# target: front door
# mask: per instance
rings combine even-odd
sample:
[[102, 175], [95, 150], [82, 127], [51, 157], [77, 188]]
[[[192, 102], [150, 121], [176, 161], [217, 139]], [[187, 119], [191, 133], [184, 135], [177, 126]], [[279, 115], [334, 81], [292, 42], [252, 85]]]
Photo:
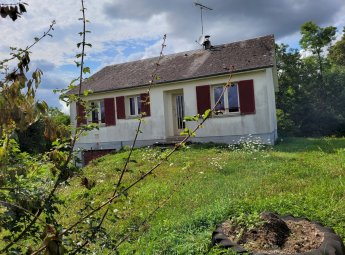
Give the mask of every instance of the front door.
[[173, 98], [173, 109], [174, 127], [174, 135], [178, 137], [185, 127], [184, 116], [184, 101], [183, 94], [174, 94], [172, 100]]

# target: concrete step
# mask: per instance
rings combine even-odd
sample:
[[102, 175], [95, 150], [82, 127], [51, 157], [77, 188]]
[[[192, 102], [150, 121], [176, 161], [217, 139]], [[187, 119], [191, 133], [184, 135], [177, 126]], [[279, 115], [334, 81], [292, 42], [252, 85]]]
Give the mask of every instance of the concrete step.
[[182, 140], [186, 137], [182, 136], [174, 136], [170, 137], [167, 137], [166, 140], [165, 138], [166, 142], [171, 143], [178, 143], [182, 141], [184, 141]]

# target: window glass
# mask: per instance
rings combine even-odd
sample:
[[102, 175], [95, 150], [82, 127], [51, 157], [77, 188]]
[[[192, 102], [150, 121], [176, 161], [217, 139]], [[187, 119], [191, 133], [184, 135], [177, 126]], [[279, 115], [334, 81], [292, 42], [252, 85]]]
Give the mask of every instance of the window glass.
[[[225, 109], [224, 100], [224, 95], [223, 95], [222, 94], [223, 90], [223, 87], [214, 87], [214, 103], [216, 104], [218, 102], [219, 98], [221, 97], [220, 101], [218, 105], [216, 106], [215, 110], [223, 110]], [[222, 97], [220, 96], [222, 95], [222, 96]]]
[[228, 89], [228, 96], [229, 112], [238, 112], [239, 110], [238, 90], [238, 85], [236, 84], [232, 84]]
[[100, 101], [100, 107], [101, 119], [101, 123], [105, 123], [105, 110], [104, 101], [102, 101], [104, 100]]
[[141, 100], [140, 96], [137, 96], [137, 111], [138, 109], [137, 114], [139, 114], [141, 113]]
[[92, 116], [92, 123], [98, 123], [99, 120], [98, 115], [98, 104], [94, 102], [91, 102]]
[[136, 115], [135, 108], [135, 102], [134, 97], [130, 97], [132, 98], [129, 98], [130, 108], [130, 115]]

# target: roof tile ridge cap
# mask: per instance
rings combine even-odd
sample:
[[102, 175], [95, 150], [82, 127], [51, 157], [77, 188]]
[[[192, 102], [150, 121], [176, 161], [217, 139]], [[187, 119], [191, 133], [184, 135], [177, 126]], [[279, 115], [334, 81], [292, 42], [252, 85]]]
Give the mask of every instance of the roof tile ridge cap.
[[144, 62], [142, 61], [152, 60], [158, 58], [159, 58], [159, 56], [155, 56], [155, 57], [146, 58], [142, 59], [133, 60], [119, 63], [111, 64], [104, 67], [104, 68], [117, 66], [121, 65], [130, 64], [138, 62]]
[[189, 55], [187, 54], [192, 54], [200, 52], [202, 52], [205, 50], [203, 49], [193, 49], [195, 50], [190, 50], [186, 51], [173, 53], [172, 54], [164, 55], [167, 57], [182, 55], [185, 56], [186, 54]]
[[215, 45], [213, 46], [217, 47], [222, 46], [226, 46], [234, 44], [242, 43], [244, 42], [253, 41], [266, 38], [273, 38], [274, 40], [274, 34], [267, 34], [269, 35], [258, 36], [260, 37], [255, 37], [243, 40], [240, 40], [236, 41], [223, 44]]
[[[147, 61], [151, 61], [160, 57], [158, 56], [154, 56], [156, 57], [152, 57], [135, 60], [124, 62], [108, 65], [102, 68], [100, 71], [106, 68], [117, 66], [121, 65], [130, 64]], [[165, 58], [179, 55], [183, 55], [187, 54], [196, 53], [204, 50], [200, 49], [195, 49], [193, 50], [185, 51], [181, 52], [171, 53], [172, 54], [163, 55], [163, 58]]]

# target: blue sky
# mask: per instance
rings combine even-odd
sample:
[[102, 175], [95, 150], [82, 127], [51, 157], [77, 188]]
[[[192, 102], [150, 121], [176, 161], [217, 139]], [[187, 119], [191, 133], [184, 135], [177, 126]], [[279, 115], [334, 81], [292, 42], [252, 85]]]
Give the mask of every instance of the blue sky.
[[[90, 67], [93, 74], [108, 65], [155, 56], [159, 54], [162, 35], [167, 34], [165, 54], [195, 49], [201, 47], [194, 41], [201, 35], [200, 10], [194, 4], [192, 0], [92, 0], [85, 0], [87, 18], [92, 22], [88, 24], [89, 33], [87, 41], [94, 46], [87, 50], [86, 65]], [[32, 49], [32, 69], [39, 67], [44, 73], [42, 83], [38, 92], [39, 99], [44, 100], [50, 105], [68, 111], [52, 91], [56, 89], [66, 88], [72, 79], [78, 77], [78, 70], [74, 63], [75, 55], [78, 51], [76, 45], [80, 40], [78, 33], [81, 29], [81, 22], [77, 21], [80, 16], [80, 2], [75, 0], [44, 1], [38, 0], [26, 0], [28, 12], [15, 22], [9, 19], [0, 19], [0, 60], [9, 56], [9, 46], [24, 47], [32, 42], [34, 37], [42, 35], [47, 29], [52, 20], [56, 21], [55, 29], [52, 33], [53, 37], [45, 39]], [[274, 34], [278, 43], [285, 43], [298, 48], [299, 28], [302, 23], [311, 20], [321, 26], [333, 25], [338, 27], [340, 33], [345, 23], [345, 1], [340, 0], [203, 0], [199, 2], [214, 9], [204, 12], [204, 28], [205, 34], [210, 34], [212, 43], [218, 44], [241, 40], [269, 34]], [[12, 3], [12, 0], [3, 0], [2, 3]]]

